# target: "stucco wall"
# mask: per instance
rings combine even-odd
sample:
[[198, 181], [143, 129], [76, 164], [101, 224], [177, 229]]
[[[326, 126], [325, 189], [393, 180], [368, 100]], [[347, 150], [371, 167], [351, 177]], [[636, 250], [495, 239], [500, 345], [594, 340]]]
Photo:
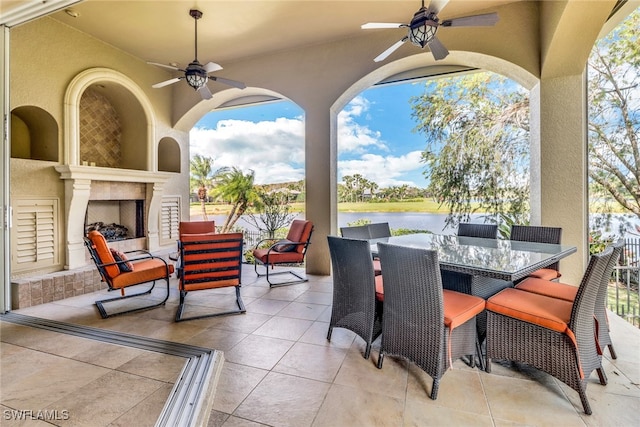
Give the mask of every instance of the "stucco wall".
[[[66, 92], [72, 79], [83, 71], [99, 67], [114, 70], [128, 77], [139, 87], [153, 107], [153, 150], [157, 150], [158, 142], [167, 135], [179, 144], [181, 151], [181, 174], [171, 174], [163, 189], [163, 195], [182, 195], [182, 217], [188, 219], [189, 212], [188, 199], [189, 186], [188, 177], [188, 133], [171, 129], [172, 94], [170, 90], [165, 91], [153, 89], [152, 84], [165, 79], [167, 74], [143, 61], [49, 18], [42, 18], [11, 29], [10, 64], [11, 110], [23, 106], [37, 106], [51, 115], [58, 125], [59, 162], [49, 162], [21, 159], [11, 159], [11, 174], [10, 191], [11, 197], [57, 197], [60, 201], [60, 216], [64, 217], [65, 185], [53, 167], [64, 163], [65, 140], [69, 137], [65, 133], [64, 101]], [[118, 107], [125, 123], [127, 119], [127, 107], [126, 102]], [[157, 171], [157, 164], [146, 164], [146, 170]], [[132, 156], [144, 156], [144, 151], [131, 151]], [[139, 135], [133, 133], [130, 138], [141, 139]], [[66, 235], [63, 229], [59, 236]], [[120, 87], [113, 90], [125, 90]], [[64, 258], [60, 266], [64, 265]]]

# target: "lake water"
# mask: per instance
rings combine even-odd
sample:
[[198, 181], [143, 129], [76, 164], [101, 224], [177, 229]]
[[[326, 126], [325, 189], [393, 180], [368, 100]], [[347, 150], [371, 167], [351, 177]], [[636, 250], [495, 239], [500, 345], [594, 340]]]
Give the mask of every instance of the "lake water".
[[[338, 215], [338, 227], [344, 227], [359, 220], [369, 220], [373, 223], [380, 222], [389, 222], [391, 229], [397, 229], [401, 228], [415, 230], [427, 230], [439, 234], [454, 234], [456, 229], [445, 228], [445, 224], [446, 214], [420, 213], [400, 213], [366, 212], [355, 213], [341, 212]], [[242, 218], [235, 225], [250, 230], [256, 230], [255, 226]], [[215, 221], [217, 225], [222, 225], [227, 217], [223, 215], [212, 215], [208, 218]], [[613, 222], [612, 232], [604, 232], [605, 235], [615, 233], [620, 222], [618, 218], [614, 217]], [[638, 232], [629, 232], [623, 237], [632, 238], [637, 238]], [[473, 222], [483, 222], [480, 214], [471, 217]], [[640, 221], [634, 220], [631, 227], [640, 225]], [[193, 215], [192, 220], [199, 220], [201, 217]], [[300, 214], [298, 218], [304, 218], [304, 215]]]

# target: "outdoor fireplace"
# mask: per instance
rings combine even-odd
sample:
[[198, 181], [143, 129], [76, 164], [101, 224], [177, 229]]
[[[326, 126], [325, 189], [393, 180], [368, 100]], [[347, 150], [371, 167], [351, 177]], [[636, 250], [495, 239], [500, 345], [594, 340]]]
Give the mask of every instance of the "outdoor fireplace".
[[89, 200], [85, 217], [85, 234], [93, 230], [99, 231], [105, 237], [107, 241], [114, 241], [145, 237], [145, 226], [144, 228], [145, 210], [144, 208], [145, 202], [142, 198], [137, 200]]

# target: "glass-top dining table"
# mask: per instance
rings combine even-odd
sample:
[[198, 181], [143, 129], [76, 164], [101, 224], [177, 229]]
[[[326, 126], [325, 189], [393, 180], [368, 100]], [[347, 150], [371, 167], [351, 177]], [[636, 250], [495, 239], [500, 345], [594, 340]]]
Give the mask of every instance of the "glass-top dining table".
[[563, 245], [514, 241], [497, 239], [492, 239], [423, 233], [418, 233], [370, 240], [372, 254], [377, 254], [377, 243], [382, 242], [401, 246], [437, 250], [441, 270], [514, 282], [524, 278], [538, 269], [547, 267], [576, 252], [576, 247]]

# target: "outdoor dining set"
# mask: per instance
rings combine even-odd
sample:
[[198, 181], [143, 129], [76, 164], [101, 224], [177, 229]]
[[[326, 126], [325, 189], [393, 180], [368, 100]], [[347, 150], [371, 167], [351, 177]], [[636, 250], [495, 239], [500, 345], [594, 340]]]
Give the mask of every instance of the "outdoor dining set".
[[374, 234], [371, 230], [390, 229], [387, 223], [341, 228], [342, 237], [328, 236], [333, 271], [334, 295], [328, 340], [335, 326], [352, 330], [366, 342], [364, 357], [369, 358], [372, 344], [380, 335], [380, 347], [377, 365], [382, 369], [384, 356], [397, 356], [415, 363], [434, 379], [430, 397], [436, 400], [440, 379], [456, 359], [463, 357], [473, 368], [477, 361], [481, 369], [491, 372], [492, 359], [524, 363], [554, 376], [578, 392], [586, 415], [591, 413], [586, 388], [589, 376], [595, 370], [602, 385], [606, 385], [607, 379], [602, 366], [602, 352], [607, 345], [612, 357], [616, 357], [609, 334], [605, 306], [608, 281], [622, 251], [623, 241], [616, 242], [602, 252], [592, 255], [579, 285], [560, 282], [559, 260], [576, 252], [576, 247], [561, 245], [561, 229], [553, 227], [513, 225], [509, 240], [497, 238], [497, 225], [460, 223], [457, 235], [441, 235], [422, 233], [397, 236]]
[[[364, 358], [369, 359], [373, 342], [380, 338], [377, 367], [382, 369], [385, 357], [400, 357], [414, 363], [434, 379], [430, 397], [437, 399], [440, 380], [456, 359], [462, 358], [471, 366], [491, 372], [492, 360], [504, 360], [528, 364], [555, 377], [577, 391], [586, 414], [592, 414], [585, 388], [590, 374], [596, 370], [600, 384], [606, 385], [607, 379], [602, 366], [602, 355], [605, 347], [616, 357], [609, 334], [605, 302], [609, 278], [623, 248], [622, 240], [592, 256], [579, 284], [562, 284], [558, 261], [576, 252], [576, 247], [561, 244], [561, 229], [553, 227], [513, 225], [508, 239], [499, 239], [497, 225], [461, 223], [455, 236], [423, 233], [392, 236], [388, 222], [340, 228], [341, 237], [327, 236], [332, 267], [333, 297], [327, 335], [330, 342], [334, 327], [351, 330], [365, 341]], [[246, 257], [243, 233], [216, 233], [213, 221], [180, 222], [178, 251], [169, 257], [174, 263], [145, 252], [122, 253], [109, 247], [103, 235], [94, 230], [88, 233], [84, 243], [109, 290], [118, 290], [121, 296], [95, 301], [102, 318], [163, 306], [170, 296], [169, 277], [175, 272], [178, 279], [179, 300], [175, 322], [246, 312], [241, 293], [242, 264]], [[264, 276], [270, 287], [306, 282], [306, 277], [285, 267], [303, 262], [313, 234], [313, 223], [305, 220], [294, 220], [285, 239], [264, 239], [250, 251], [257, 276]], [[237, 308], [211, 313], [196, 310], [185, 316], [186, 298], [190, 292], [224, 287], [234, 287]], [[166, 292], [158, 299], [136, 297], [151, 294], [156, 281], [166, 282]], [[125, 294], [126, 287], [152, 283], [144, 292]], [[294, 279], [278, 281], [273, 276], [285, 274]]]

